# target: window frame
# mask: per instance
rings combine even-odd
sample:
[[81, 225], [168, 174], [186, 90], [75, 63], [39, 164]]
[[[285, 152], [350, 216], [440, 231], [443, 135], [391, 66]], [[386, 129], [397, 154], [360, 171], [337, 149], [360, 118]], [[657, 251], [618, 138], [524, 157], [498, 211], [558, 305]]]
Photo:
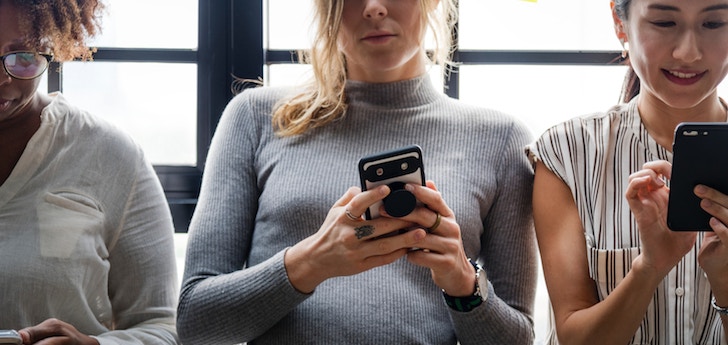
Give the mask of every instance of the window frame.
[[[199, 0], [198, 49], [107, 48], [99, 46], [93, 61], [108, 62], [138, 62], [193, 63], [197, 64], [197, 164], [190, 166], [155, 165], [154, 168], [160, 179], [172, 213], [176, 232], [186, 233], [199, 194], [201, 180], [208, 149], [217, 124], [226, 105], [234, 95], [231, 88], [234, 76], [247, 79], [263, 78], [265, 67], [274, 64], [298, 63], [296, 50], [269, 50], [265, 48], [264, 39], [267, 0]], [[452, 58], [460, 65], [588, 65], [601, 66], [619, 63], [621, 51], [536, 51], [460, 50], [456, 45]], [[59, 63], [53, 62], [48, 70], [48, 92], [62, 91], [62, 71]], [[456, 66], [449, 77], [445, 78], [443, 88], [446, 94], [454, 98], [459, 98], [459, 70]]]

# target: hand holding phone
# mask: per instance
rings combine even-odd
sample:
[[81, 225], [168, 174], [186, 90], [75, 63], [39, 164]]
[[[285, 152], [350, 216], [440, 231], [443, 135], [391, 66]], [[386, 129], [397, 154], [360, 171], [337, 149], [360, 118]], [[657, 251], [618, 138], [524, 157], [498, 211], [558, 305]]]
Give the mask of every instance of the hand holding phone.
[[668, 204], [667, 224], [670, 229], [676, 231], [712, 231], [709, 225], [709, 220], [711, 216], [700, 207], [700, 199], [693, 192], [695, 186], [701, 184], [716, 189], [722, 193], [728, 194], [728, 123], [693, 123], [680, 123], [676, 129], [673, 146], [673, 161]]
[[390, 194], [380, 202], [371, 205], [365, 213], [365, 217], [369, 220], [379, 217], [379, 209], [383, 205], [386, 213], [394, 217], [403, 217], [410, 213], [419, 204], [413, 194], [404, 189], [405, 184], [410, 183], [425, 185], [424, 170], [421, 147], [413, 145], [367, 156], [359, 160], [359, 172], [362, 190], [366, 191], [381, 185], [388, 185], [391, 190]]

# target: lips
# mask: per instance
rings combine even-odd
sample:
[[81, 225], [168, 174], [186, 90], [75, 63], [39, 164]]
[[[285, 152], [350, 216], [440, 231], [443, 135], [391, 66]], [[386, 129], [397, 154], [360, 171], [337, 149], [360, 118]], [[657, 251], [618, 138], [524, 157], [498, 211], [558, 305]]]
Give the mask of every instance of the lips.
[[365, 35], [362, 39], [362, 40], [367, 41], [375, 41], [384, 40], [393, 37], [397, 36], [396, 35], [390, 32], [384, 31], [376, 31], [374, 32], [370, 32]]
[[8, 100], [0, 98], [0, 112], [5, 110], [10, 106], [11, 102], [11, 100]]
[[677, 84], [682, 85], [690, 85], [695, 83], [699, 81], [708, 71], [698, 72], [687, 71], [669, 70], [663, 69], [662, 71], [665, 76], [671, 81]]

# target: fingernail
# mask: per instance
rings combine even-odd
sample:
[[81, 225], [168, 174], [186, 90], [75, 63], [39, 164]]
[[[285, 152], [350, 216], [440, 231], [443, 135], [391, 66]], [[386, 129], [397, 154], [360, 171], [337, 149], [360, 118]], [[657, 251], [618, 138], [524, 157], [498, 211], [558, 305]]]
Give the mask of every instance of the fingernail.
[[707, 188], [705, 186], [701, 185], [697, 185], [694, 190], [696, 194], [702, 194], [707, 193]]
[[414, 191], [414, 186], [410, 184], [406, 184], [405, 187], [406, 190], [412, 192]]

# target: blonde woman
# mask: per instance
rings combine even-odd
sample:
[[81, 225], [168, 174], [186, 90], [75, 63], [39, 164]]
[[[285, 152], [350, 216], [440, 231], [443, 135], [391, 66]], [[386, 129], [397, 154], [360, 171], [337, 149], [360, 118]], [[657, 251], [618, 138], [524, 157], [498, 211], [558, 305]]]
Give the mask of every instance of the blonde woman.
[[[422, 42], [428, 26], [435, 31], [439, 50], [433, 55], [438, 63], [447, 62], [454, 9], [451, 0], [356, 1], [317, 0], [317, 42], [306, 59], [312, 64], [315, 78], [307, 87], [291, 89], [261, 88], [245, 91], [230, 102], [224, 113], [211, 146], [198, 207], [192, 220], [178, 320], [182, 342], [191, 344], [252, 342], [258, 344], [320, 343], [341, 344], [531, 344], [533, 340], [532, 311], [535, 287], [535, 247], [530, 204], [532, 171], [522, 152], [530, 137], [525, 127], [500, 112], [463, 105], [435, 89], [427, 74], [428, 59]], [[370, 221], [360, 215], [391, 192], [387, 186], [361, 192], [356, 164], [362, 156], [413, 144], [423, 147], [427, 186], [406, 186], [424, 206], [403, 217], [384, 216]], [[414, 227], [406, 233], [394, 231]]]

